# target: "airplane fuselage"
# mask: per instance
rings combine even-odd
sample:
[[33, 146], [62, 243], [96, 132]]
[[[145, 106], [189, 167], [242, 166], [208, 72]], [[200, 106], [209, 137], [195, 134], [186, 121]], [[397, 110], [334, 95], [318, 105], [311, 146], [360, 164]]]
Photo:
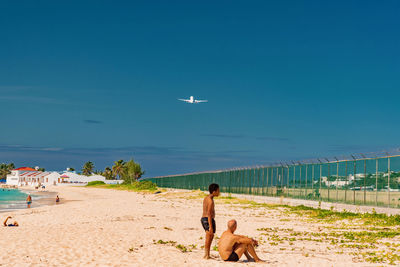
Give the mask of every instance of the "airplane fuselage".
[[188, 99], [179, 99], [177, 100], [183, 101], [187, 103], [194, 104], [208, 102], [208, 100], [195, 100], [193, 96], [189, 96], [191, 97]]

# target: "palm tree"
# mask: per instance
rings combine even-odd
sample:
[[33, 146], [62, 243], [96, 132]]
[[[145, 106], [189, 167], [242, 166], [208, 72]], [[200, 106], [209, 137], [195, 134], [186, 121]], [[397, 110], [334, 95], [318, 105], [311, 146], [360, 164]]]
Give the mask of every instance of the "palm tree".
[[7, 166], [8, 170], [11, 171], [11, 170], [15, 169], [15, 167], [14, 163], [9, 163]]
[[126, 169], [125, 162], [123, 160], [119, 160], [114, 162], [114, 166], [112, 166], [112, 172], [115, 177], [118, 176], [119, 176], [120, 179], [123, 173], [124, 173]]
[[110, 167], [106, 167], [103, 173], [103, 175], [107, 180], [111, 180], [114, 179], [114, 176], [111, 168]]
[[1, 164], [0, 165], [0, 179], [6, 179], [7, 175], [11, 173], [11, 170], [15, 169], [15, 165], [12, 163], [7, 164], [3, 163]]
[[82, 173], [87, 176], [88, 176], [93, 172], [94, 166], [93, 162], [89, 161], [85, 163], [82, 169]]
[[5, 179], [8, 173], [8, 169], [6, 164], [2, 163], [1, 165], [0, 163], [0, 179]]

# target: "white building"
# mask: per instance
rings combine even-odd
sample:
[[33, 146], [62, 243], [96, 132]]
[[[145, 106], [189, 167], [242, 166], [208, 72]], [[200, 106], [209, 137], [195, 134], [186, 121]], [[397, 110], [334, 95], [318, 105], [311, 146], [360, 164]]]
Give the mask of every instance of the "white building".
[[92, 181], [101, 181], [105, 182], [105, 177], [100, 175], [94, 175], [88, 176], [77, 174], [73, 172], [65, 172], [60, 176], [60, 183], [74, 183], [85, 184]]
[[37, 171], [33, 169], [24, 167], [22, 168], [14, 169], [7, 176], [6, 184], [10, 185], [21, 186], [27, 186], [50, 185], [56, 185], [60, 176], [58, 172], [47, 172]]
[[34, 169], [27, 167], [22, 167], [11, 171], [11, 174], [8, 173], [6, 183], [7, 185], [22, 186], [56, 185], [61, 183], [64, 184], [72, 183], [75, 184], [86, 184], [92, 181], [106, 181], [105, 177], [100, 175], [92, 175], [90, 176], [80, 175], [73, 172], [65, 172], [61, 175], [57, 172], [46, 172], [38, 171]]

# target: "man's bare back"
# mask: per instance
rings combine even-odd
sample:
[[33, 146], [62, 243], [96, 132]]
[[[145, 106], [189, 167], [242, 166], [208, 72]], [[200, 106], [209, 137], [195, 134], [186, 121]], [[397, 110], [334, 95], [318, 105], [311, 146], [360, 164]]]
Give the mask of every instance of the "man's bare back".
[[228, 230], [223, 233], [220, 238], [218, 245], [219, 254], [224, 261], [238, 261], [243, 254], [245, 254], [249, 261], [261, 262], [261, 261], [256, 254], [254, 246], [259, 244], [256, 240], [243, 236], [234, 234], [235, 230], [236, 230], [237, 224], [235, 220], [228, 221]]
[[236, 236], [229, 231], [225, 231], [221, 236], [219, 241], [218, 244], [218, 248], [220, 255], [223, 260], [227, 260], [233, 251], [234, 246], [237, 242], [237, 240]]

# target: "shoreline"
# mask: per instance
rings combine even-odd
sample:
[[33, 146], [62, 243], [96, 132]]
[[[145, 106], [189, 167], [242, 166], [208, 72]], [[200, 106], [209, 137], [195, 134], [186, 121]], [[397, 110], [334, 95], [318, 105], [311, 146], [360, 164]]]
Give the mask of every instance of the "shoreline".
[[[57, 196], [58, 192], [45, 190], [46, 191], [40, 191], [33, 189], [30, 187], [20, 187], [18, 188], [13, 188], [14, 190], [16, 189], [26, 194], [31, 194], [32, 198], [32, 204], [30, 209], [39, 208], [37, 207], [56, 205], [55, 200], [56, 195]], [[25, 203], [24, 208], [21, 208], [0, 209], [0, 214], [3, 213], [16, 211], [21, 210], [27, 210], [26, 201], [23, 202]]]

